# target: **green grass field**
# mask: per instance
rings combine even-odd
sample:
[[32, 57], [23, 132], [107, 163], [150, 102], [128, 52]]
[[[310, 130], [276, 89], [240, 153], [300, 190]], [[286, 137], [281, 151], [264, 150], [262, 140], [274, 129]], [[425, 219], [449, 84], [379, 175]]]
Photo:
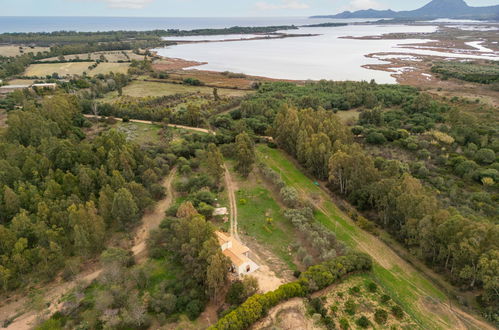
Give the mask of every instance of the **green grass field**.
[[254, 238], [261, 244], [267, 248], [280, 259], [286, 263], [289, 268], [293, 270], [297, 269], [290, 252], [290, 246], [294, 240], [294, 230], [290, 222], [283, 216], [281, 208], [272, 197], [271, 193], [266, 189], [260, 186], [256, 187], [250, 187], [246, 186], [239, 189], [236, 193], [238, 212], [238, 225], [240, 231]]
[[282, 151], [270, 148], [264, 145], [259, 145], [257, 150], [259, 159], [281, 174], [282, 178], [287, 184], [296, 188], [304, 198], [310, 199], [311, 196], [320, 196], [321, 202], [317, 204], [316, 219], [332, 231], [336, 233], [337, 237], [350, 247], [370, 254], [375, 261], [373, 276], [388, 293], [417, 321], [421, 328], [430, 329], [454, 329], [461, 325], [459, 320], [453, 311], [449, 309], [446, 295], [424, 276], [397, 255], [385, 244], [378, 239], [357, 227], [352, 220], [342, 213], [332, 201], [329, 195], [319, 187], [315, 185], [314, 181], [301, 172], [294, 164]]

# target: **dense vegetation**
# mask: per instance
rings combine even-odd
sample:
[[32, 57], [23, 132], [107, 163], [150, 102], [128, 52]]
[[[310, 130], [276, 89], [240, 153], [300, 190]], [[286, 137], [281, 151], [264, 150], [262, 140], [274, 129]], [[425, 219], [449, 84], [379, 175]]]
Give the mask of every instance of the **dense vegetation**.
[[169, 166], [162, 148], [153, 148], [146, 151], [127, 141], [123, 135], [115, 131], [110, 131], [91, 140], [85, 138], [82, 128], [88, 124], [82, 116], [76, 99], [69, 96], [55, 96], [40, 103], [25, 102], [23, 109], [9, 112], [8, 127], [0, 142], [0, 187], [0, 215], [0, 276], [1, 290], [8, 290], [32, 283], [33, 279], [46, 280], [53, 278], [61, 268], [70, 277], [78, 268], [79, 262], [100, 252], [111, 231], [130, 229], [135, 225], [144, 211], [153, 204], [153, 197], [162, 197], [162, 188], [157, 183], [158, 178], [168, 172]]
[[474, 62], [469, 62], [447, 61], [445, 62], [439, 62], [433, 65], [431, 69], [433, 72], [441, 75], [443, 79], [447, 79], [451, 77], [462, 80], [484, 84], [494, 84], [499, 83], [499, 65], [496, 60], [484, 63]]
[[[233, 118], [243, 118], [243, 121], [260, 120], [265, 131], [272, 134], [277, 144], [297, 159], [308, 171], [321, 180], [329, 180], [331, 189], [347, 199], [368, 217], [391, 233], [417, 256], [435, 269], [444, 273], [453, 283], [468, 289], [483, 288], [482, 302], [494, 306], [498, 304], [497, 284], [497, 262], [499, 232], [494, 220], [499, 216], [495, 201], [497, 194], [497, 126], [490, 122], [478, 122], [455, 106], [432, 100], [429, 96], [409, 87], [356, 83], [320, 82], [308, 84], [302, 87], [283, 83], [264, 85], [254, 97], [242, 103], [239, 113], [232, 113]], [[440, 197], [435, 189], [430, 189], [413, 175], [423, 178], [424, 171], [405, 158], [394, 152], [401, 149], [423, 155], [422, 147], [427, 148], [422, 159], [436, 165], [431, 169], [446, 178], [437, 180], [427, 173], [428, 183], [434, 181], [457, 186]], [[338, 105], [344, 105], [343, 109], [363, 107], [358, 126], [349, 129], [333, 114]], [[459, 190], [458, 186], [469, 186], [474, 181], [472, 192]], [[457, 168], [466, 170], [461, 178], [453, 173]], [[470, 206], [462, 208], [459, 201], [467, 198]], [[389, 150], [375, 157], [381, 145]], [[272, 121], [272, 128], [264, 128]], [[475, 208], [471, 203], [478, 201]]]

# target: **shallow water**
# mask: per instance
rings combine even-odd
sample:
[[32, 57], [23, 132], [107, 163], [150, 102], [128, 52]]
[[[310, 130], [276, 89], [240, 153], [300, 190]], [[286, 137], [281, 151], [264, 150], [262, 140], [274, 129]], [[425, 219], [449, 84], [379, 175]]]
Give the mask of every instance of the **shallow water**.
[[366, 69], [361, 66], [371, 64], [385, 64], [385, 62], [375, 58], [368, 58], [364, 55], [372, 53], [385, 52], [412, 53], [426, 55], [441, 56], [445, 58], [478, 58], [499, 60], [499, 55], [475, 55], [446, 53], [430, 50], [403, 48], [403, 44], [424, 43], [432, 40], [415, 39], [401, 40], [365, 40], [340, 38], [347, 36], [357, 37], [366, 36], [378, 36], [388, 33], [425, 33], [437, 31], [438, 26], [379, 25], [351, 25], [342, 27], [314, 28], [301, 28], [293, 33], [322, 34], [315, 37], [298, 37], [282, 39], [203, 43], [178, 45], [157, 50], [159, 55], [168, 57], [185, 59], [209, 63], [193, 68], [205, 70], [241, 72], [246, 74], [274, 78], [304, 80], [311, 79], [354, 80], [358, 81], [375, 79], [378, 83], [395, 83], [396, 79], [388, 72]]

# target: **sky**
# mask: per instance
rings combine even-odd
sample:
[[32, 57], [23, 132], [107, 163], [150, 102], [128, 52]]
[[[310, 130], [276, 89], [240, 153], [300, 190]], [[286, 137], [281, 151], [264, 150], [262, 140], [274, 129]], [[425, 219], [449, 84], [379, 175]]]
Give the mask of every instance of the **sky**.
[[[0, 16], [122, 16], [129, 17], [133, 16], [150, 17], [217, 17], [300, 16], [306, 16], [318, 14], [334, 14], [346, 10], [370, 9], [368, 8], [381, 9], [406, 10], [415, 9], [425, 4], [431, 0], [0, 0]], [[499, 0], [466, 0], [469, 5], [476, 6], [499, 5]]]

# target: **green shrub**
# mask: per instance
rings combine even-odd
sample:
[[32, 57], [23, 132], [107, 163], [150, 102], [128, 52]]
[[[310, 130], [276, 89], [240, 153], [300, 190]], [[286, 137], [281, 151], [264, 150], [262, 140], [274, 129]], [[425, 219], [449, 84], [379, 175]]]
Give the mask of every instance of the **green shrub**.
[[364, 328], [368, 328], [370, 325], [371, 324], [369, 320], [366, 316], [361, 316], [360, 318], [356, 320], [356, 323], [359, 327]]
[[340, 327], [342, 330], [346, 330], [350, 329], [350, 325], [347, 319], [343, 318], [342, 317], [339, 321]]
[[387, 140], [383, 134], [378, 132], [371, 132], [367, 135], [366, 140], [366, 142], [372, 144], [376, 144], [380, 145], [386, 143], [387, 141]]
[[345, 312], [350, 315], [355, 315], [357, 308], [357, 304], [351, 299], [350, 299], [345, 302]]
[[400, 306], [396, 305], [391, 308], [391, 310], [392, 314], [398, 319], [403, 319], [404, 317], [404, 312]]
[[388, 303], [391, 299], [391, 297], [385, 294], [381, 296], [380, 300], [382, 304], [384, 304]]
[[354, 286], [350, 288], [349, 289], [349, 293], [352, 295], [358, 296], [359, 295], [361, 291], [359, 287], [358, 286]]
[[368, 291], [373, 293], [377, 291], [378, 287], [376, 283], [372, 282], [368, 282], [366, 285], [366, 287]]
[[381, 309], [376, 309], [375, 313], [374, 314], [374, 319], [376, 323], [381, 324], [385, 324], [388, 318], [388, 314], [385, 310]]

